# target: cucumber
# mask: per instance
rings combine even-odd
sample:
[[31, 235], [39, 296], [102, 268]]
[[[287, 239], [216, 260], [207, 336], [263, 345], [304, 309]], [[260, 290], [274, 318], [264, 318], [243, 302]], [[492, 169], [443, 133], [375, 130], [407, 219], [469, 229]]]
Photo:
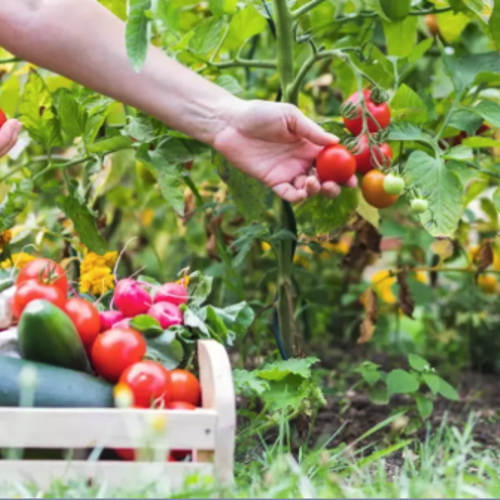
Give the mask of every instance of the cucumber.
[[409, 15], [411, 7], [411, 0], [381, 0], [380, 3], [382, 9], [388, 18], [392, 21], [400, 21], [404, 19]]
[[84, 346], [76, 329], [70, 318], [56, 306], [46, 300], [34, 300], [27, 305], [23, 312], [18, 326], [19, 348], [22, 358], [28, 360], [89, 373], [92, 373], [90, 365]]
[[36, 369], [37, 381], [34, 391], [34, 407], [39, 408], [109, 408], [114, 406], [113, 386], [102, 380], [80, 372], [34, 362], [0, 356], [0, 407], [19, 407], [21, 391], [19, 380], [22, 369], [29, 365]]

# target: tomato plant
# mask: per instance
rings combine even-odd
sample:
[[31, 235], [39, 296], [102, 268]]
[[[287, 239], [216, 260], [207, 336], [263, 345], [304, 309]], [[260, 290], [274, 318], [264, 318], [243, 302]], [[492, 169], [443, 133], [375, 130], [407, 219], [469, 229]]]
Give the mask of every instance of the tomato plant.
[[386, 142], [378, 145], [372, 145], [370, 149], [370, 142], [368, 136], [362, 135], [359, 140], [353, 153], [356, 161], [356, 172], [363, 175], [371, 170], [379, 168], [379, 166], [388, 166], [393, 157], [392, 149]]
[[[366, 90], [362, 93], [365, 101], [366, 111], [371, 114], [367, 119], [367, 126], [370, 133], [378, 132], [382, 129], [386, 129], [389, 125], [391, 120], [391, 112], [389, 107], [385, 101], [374, 101], [372, 95], [372, 91]], [[364, 126], [364, 114], [360, 100], [360, 94], [356, 92], [345, 103], [343, 120], [346, 127], [352, 134], [357, 135], [362, 133]]]

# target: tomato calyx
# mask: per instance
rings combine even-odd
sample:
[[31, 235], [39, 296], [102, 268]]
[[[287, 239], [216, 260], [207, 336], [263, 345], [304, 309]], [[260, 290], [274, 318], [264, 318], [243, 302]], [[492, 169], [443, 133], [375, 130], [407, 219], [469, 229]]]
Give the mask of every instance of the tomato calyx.
[[383, 89], [379, 87], [375, 87], [371, 92], [370, 97], [371, 101], [376, 104], [379, 105], [384, 103], [388, 101], [389, 97], [389, 94]]
[[62, 278], [58, 273], [57, 267], [55, 263], [49, 261], [40, 271], [38, 275], [38, 279], [40, 283], [49, 286], [54, 284]]

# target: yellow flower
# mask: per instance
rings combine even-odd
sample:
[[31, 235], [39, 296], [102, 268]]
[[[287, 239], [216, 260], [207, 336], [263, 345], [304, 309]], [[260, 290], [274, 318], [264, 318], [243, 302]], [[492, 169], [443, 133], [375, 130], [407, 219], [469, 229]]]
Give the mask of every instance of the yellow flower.
[[186, 289], [189, 285], [190, 281], [190, 278], [187, 274], [185, 277], [180, 279], [175, 282], [177, 284], [182, 284]]
[[496, 277], [489, 275], [480, 275], [478, 278], [478, 285], [482, 291], [484, 293], [488, 295], [498, 294], [499, 290], [499, 286]]
[[2, 232], [0, 238], [1, 242], [3, 245], [9, 243], [12, 239], [12, 233], [10, 230], [6, 230]]
[[108, 267], [95, 267], [87, 272], [82, 274], [80, 278], [80, 293], [86, 293], [90, 292], [94, 295], [100, 295], [104, 294], [109, 290], [114, 289], [115, 283], [115, 279], [110, 268]]
[[81, 264], [81, 273], [83, 274], [87, 273], [93, 269], [97, 267], [105, 267], [112, 268], [116, 262], [118, 256], [118, 252], [108, 252], [101, 256], [93, 252], [86, 252], [83, 261]]
[[18, 269], [22, 269], [27, 263], [36, 259], [37, 258], [27, 253], [22, 252], [20, 253], [13, 254], [11, 259], [7, 259], [0, 264], [1, 269], [8, 269], [14, 266]]
[[265, 252], [269, 251], [271, 249], [271, 245], [270, 244], [266, 242], [262, 242], [261, 245], [262, 250]]
[[[397, 300], [392, 291], [392, 287], [396, 282], [396, 277], [391, 275], [390, 271], [384, 270], [385, 271], [380, 271], [374, 274], [371, 279], [372, 284], [375, 291], [383, 301], [388, 304], [395, 304]], [[412, 278], [422, 283], [427, 284], [427, 277], [425, 273], [420, 271], [409, 274]]]
[[142, 224], [146, 227], [150, 227], [152, 223], [155, 215], [155, 211], [151, 209], [145, 209], [141, 214], [140, 216]]

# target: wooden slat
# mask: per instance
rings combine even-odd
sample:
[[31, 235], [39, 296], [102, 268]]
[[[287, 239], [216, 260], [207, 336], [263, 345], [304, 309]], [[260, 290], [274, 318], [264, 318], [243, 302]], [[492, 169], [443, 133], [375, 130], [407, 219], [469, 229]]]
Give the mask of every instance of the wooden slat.
[[53, 480], [61, 480], [66, 482], [72, 479], [86, 480], [90, 479], [99, 484], [105, 483], [111, 487], [126, 488], [132, 488], [136, 491], [149, 485], [159, 488], [171, 488], [176, 491], [182, 488], [186, 477], [197, 473], [200, 477], [213, 476], [213, 465], [209, 464], [183, 463], [164, 463], [116, 462], [93, 462], [77, 461], [73, 462], [59, 461], [32, 461], [28, 460], [14, 461], [0, 461], [0, 484], [20, 482], [34, 482], [42, 489], [47, 489]]
[[0, 408], [0, 447], [59, 448], [79, 448], [112, 447], [118, 448], [147, 447], [165, 449], [197, 449], [212, 450], [215, 445], [215, 432], [217, 416], [215, 411], [202, 409], [193, 411], [160, 411], [133, 409], [128, 410], [108, 409], [59, 409]]

